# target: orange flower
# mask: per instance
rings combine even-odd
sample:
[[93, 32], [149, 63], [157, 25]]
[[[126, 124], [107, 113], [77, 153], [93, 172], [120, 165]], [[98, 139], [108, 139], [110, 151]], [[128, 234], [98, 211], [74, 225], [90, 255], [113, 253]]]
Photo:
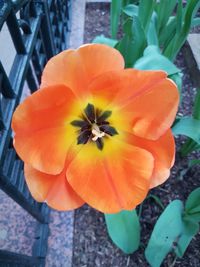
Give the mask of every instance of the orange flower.
[[177, 112], [179, 97], [176, 85], [166, 77], [166, 73], [161, 71], [141, 71], [134, 69], [124, 69], [124, 60], [118, 51], [105, 45], [92, 44], [83, 46], [76, 50], [67, 50], [52, 58], [47, 64], [43, 72], [41, 89], [34, 93], [18, 106], [13, 116], [12, 126], [15, 133], [14, 145], [18, 154], [25, 163], [25, 176], [27, 184], [34, 198], [38, 201], [46, 201], [50, 207], [60, 210], [70, 210], [80, 206], [85, 202], [104, 213], [114, 213], [123, 209], [132, 210], [144, 200], [150, 188], [154, 187], [164, 182], [169, 176], [170, 169], [173, 165], [175, 148], [174, 141], [170, 128]]

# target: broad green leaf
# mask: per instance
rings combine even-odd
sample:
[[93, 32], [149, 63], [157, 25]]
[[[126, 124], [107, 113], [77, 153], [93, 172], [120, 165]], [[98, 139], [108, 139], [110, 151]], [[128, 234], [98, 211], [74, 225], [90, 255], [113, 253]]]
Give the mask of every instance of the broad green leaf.
[[199, 230], [199, 226], [198, 223], [193, 222], [188, 220], [183, 220], [183, 231], [181, 235], [178, 239], [177, 241], [177, 245], [175, 249], [175, 251], [176, 255], [180, 258], [182, 258], [185, 252], [193, 237], [197, 234]]
[[130, 4], [138, 4], [139, 0], [122, 0], [122, 6], [124, 7]]
[[183, 22], [183, 7], [182, 0], [178, 0], [178, 6], [176, 14], [176, 21], [177, 19], [176, 27], [176, 31], [177, 37], [181, 31]]
[[191, 27], [195, 27], [200, 25], [200, 18], [195, 18], [192, 20]]
[[[190, 138], [182, 145], [180, 152], [182, 156], [185, 156], [195, 150], [196, 150], [200, 149], [200, 145], [196, 142]], [[197, 89], [197, 93], [195, 97], [195, 101], [193, 109], [193, 118], [197, 120], [200, 120], [200, 89]]]
[[177, 3], [177, 1], [175, 0], [162, 0], [158, 2], [157, 5], [156, 9], [158, 17], [157, 28], [157, 29], [159, 33], [161, 32], [163, 28], [165, 28], [168, 21]]
[[189, 196], [186, 202], [185, 206], [186, 214], [190, 216], [190, 220], [191, 219], [196, 222], [200, 222], [200, 187], [192, 191], [192, 192]]
[[173, 80], [176, 84], [178, 88], [180, 95], [180, 103], [182, 99], [182, 93], [181, 95], [182, 87], [182, 79], [183, 75], [180, 71], [179, 73], [175, 73], [171, 75], [168, 76], [169, 78]]
[[111, 35], [113, 39], [116, 39], [117, 34], [118, 30], [119, 22], [120, 22], [120, 18], [122, 7], [122, 0], [112, 0], [111, 5]]
[[134, 66], [134, 68], [142, 70], [163, 70], [167, 72], [169, 74], [167, 75], [172, 75], [180, 72], [180, 71], [169, 59], [162, 55], [158, 47], [156, 46], [150, 45], [152, 46], [148, 46], [144, 51], [144, 55], [138, 60], [136, 62]]
[[179, 200], [173, 200], [167, 207], [161, 215], [157, 221], [154, 228], [152, 233], [147, 247], [145, 251], [145, 256], [147, 260], [152, 267], [159, 267], [166, 256], [173, 248], [173, 243], [178, 239], [181, 234], [183, 230], [182, 218], [183, 206], [182, 202]]
[[175, 35], [176, 31], [176, 18], [173, 16], [171, 16], [168, 21], [166, 25], [165, 26], [159, 34], [159, 42], [160, 46], [162, 46], [164, 51], [164, 49], [168, 46], [168, 45]]
[[138, 16], [139, 8], [139, 7], [133, 4], [132, 4], [125, 6], [125, 8], [123, 10], [123, 11], [126, 15], [131, 17]]
[[125, 211], [125, 210], [115, 214], [105, 214], [106, 225], [107, 225], [108, 232], [112, 240], [123, 252], [128, 254], [132, 253], [138, 249], [140, 241], [140, 227], [139, 220], [137, 214], [135, 210], [131, 211]]
[[183, 19], [183, 5], [182, 0], [178, 0], [178, 5], [176, 15], [176, 29], [174, 37], [171, 40], [171, 41], [167, 47], [166, 50], [168, 49], [168, 57], [172, 59], [173, 57], [174, 51], [176, 51], [176, 47], [180, 37], [182, 29]]
[[105, 37], [104, 35], [98, 35], [100, 36], [96, 36], [93, 40], [92, 43], [106, 44], [107, 45], [111, 47], [114, 47], [118, 42], [118, 40], [113, 39]]
[[190, 138], [188, 138], [188, 139], [182, 146], [180, 150], [181, 156], [184, 157], [193, 151], [200, 149], [200, 145], [196, 142]]
[[189, 137], [199, 144], [200, 144], [200, 120], [197, 120], [191, 117], [183, 117], [175, 124], [172, 130], [173, 130], [174, 135], [184, 135]]
[[145, 32], [146, 33], [148, 29], [149, 25], [152, 15], [154, 8], [154, 6], [155, 0], [147, 0], [149, 1], [144, 0], [140, 0], [139, 9], [138, 17], [139, 17], [141, 24]]
[[156, 26], [157, 14], [154, 12], [153, 11], [152, 17], [150, 21], [149, 27], [147, 33], [147, 39], [148, 45], [154, 45], [158, 46], [159, 45], [158, 36], [156, 30]]
[[147, 44], [147, 43], [144, 31], [138, 18], [139, 17], [134, 16], [133, 19], [128, 19], [124, 25], [124, 30], [125, 34], [121, 41], [119, 41], [115, 48], [119, 50], [123, 56], [125, 60], [125, 63], [126, 67], [132, 67], [136, 60], [141, 57], [145, 48]]

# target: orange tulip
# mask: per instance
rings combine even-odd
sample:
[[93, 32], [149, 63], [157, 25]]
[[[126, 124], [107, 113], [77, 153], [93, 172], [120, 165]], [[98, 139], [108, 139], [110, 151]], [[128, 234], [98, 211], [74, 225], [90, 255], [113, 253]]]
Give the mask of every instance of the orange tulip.
[[170, 128], [174, 120], [177, 110], [179, 98], [177, 87], [167, 76], [164, 71], [142, 71], [134, 69], [124, 69], [124, 60], [120, 53], [116, 50], [107, 46], [98, 44], [83, 45], [78, 50], [67, 50], [50, 59], [43, 72], [41, 88], [18, 106], [13, 116], [12, 127], [15, 133], [14, 144], [17, 153], [25, 163], [25, 179], [32, 195], [36, 200], [41, 202], [45, 201], [51, 207], [58, 210], [68, 210], [78, 208], [85, 202], [98, 210], [107, 213], [113, 213], [123, 210], [132, 210], [144, 200], [150, 188], [154, 187], [162, 183], [169, 177], [170, 169], [174, 162], [175, 147], [173, 138]]

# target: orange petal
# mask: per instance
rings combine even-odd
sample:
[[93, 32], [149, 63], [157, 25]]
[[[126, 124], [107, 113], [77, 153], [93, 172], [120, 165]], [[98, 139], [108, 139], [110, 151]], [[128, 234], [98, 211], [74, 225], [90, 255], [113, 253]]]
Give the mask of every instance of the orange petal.
[[179, 98], [179, 94], [176, 86], [174, 82], [169, 79], [166, 79], [153, 86], [150, 91], [144, 94], [136, 99], [130, 104], [125, 108], [128, 109], [134, 110], [134, 117], [132, 127], [133, 125], [133, 133], [138, 136], [152, 140], [156, 140], [166, 132], [171, 126], [175, 118], [178, 108]]
[[92, 82], [89, 86], [89, 91], [93, 94], [94, 98], [96, 96], [106, 99], [109, 99], [111, 103], [116, 103], [117, 105], [124, 106], [129, 100], [139, 96], [147, 91], [154, 85], [162, 80], [166, 78], [166, 73], [162, 71], [142, 71], [134, 69], [124, 69], [126, 70], [114, 71], [108, 72], [103, 74], [92, 81]]
[[129, 210], [134, 209], [137, 205], [143, 201], [148, 191], [154, 164], [152, 155], [148, 152], [140, 148], [131, 146], [125, 144], [121, 152], [104, 159], [102, 157], [98, 157], [83, 161], [83, 155], [87, 153], [87, 148], [83, 149], [71, 163], [67, 170], [67, 179], [73, 188], [81, 197], [87, 203], [98, 210], [107, 213], [114, 213], [124, 209]]
[[74, 141], [75, 145], [76, 140], [72, 141], [70, 137], [68, 138], [68, 127], [63, 127], [59, 128], [50, 128], [34, 132], [33, 134], [25, 135], [26, 136], [20, 135], [16, 135], [14, 139], [14, 146], [17, 152], [20, 157], [24, 162], [29, 164], [38, 170], [46, 173], [55, 175], [60, 173], [64, 167], [64, 164], [66, 159], [67, 153], [73, 142]]
[[70, 87], [77, 96], [79, 97], [87, 92], [87, 87], [90, 82], [96, 77], [101, 74], [108, 71], [115, 70], [119, 70], [124, 68], [124, 61], [122, 55], [115, 49], [105, 45], [99, 44], [89, 44], [82, 46], [76, 50], [67, 50], [57, 55], [49, 60], [43, 72], [42, 79], [42, 83], [41, 87], [47, 86], [55, 84], [64, 84]]
[[153, 140], [157, 139], [169, 129], [173, 122], [177, 111], [179, 99], [179, 94], [175, 83], [166, 78], [166, 74], [161, 71], [142, 71], [131, 69], [126, 69], [128, 70], [107, 73], [100, 76], [91, 83], [89, 89], [94, 96], [109, 99], [112, 104], [116, 106], [129, 118], [133, 133], [138, 136]]
[[28, 187], [34, 199], [35, 199], [39, 202], [46, 202], [50, 207], [60, 211], [76, 209], [84, 204], [84, 202], [74, 191], [67, 181], [66, 176], [66, 168], [58, 175], [50, 175], [40, 172], [33, 168], [29, 165], [25, 164], [25, 179]]
[[76, 136], [73, 135], [72, 128], [67, 119], [71, 115], [70, 111], [72, 107], [75, 98], [72, 92], [66, 87], [62, 85], [57, 85], [38, 91], [29, 97], [21, 104], [17, 108], [13, 116], [12, 126], [15, 133], [14, 145], [17, 152], [22, 159], [24, 161], [40, 171], [51, 174], [58, 174], [63, 170], [64, 164], [68, 150], [72, 143], [76, 141]]
[[18, 134], [23, 135], [37, 131], [42, 129], [64, 126], [66, 125], [66, 118], [68, 117], [75, 99], [74, 95], [70, 89], [63, 85], [55, 85], [47, 88], [43, 88], [43, 90], [39, 90], [34, 93], [30, 96], [25, 99], [16, 109], [13, 115], [12, 123], [12, 127], [15, 133]]
[[169, 176], [170, 174], [170, 170], [174, 163], [175, 155], [175, 144], [173, 135], [170, 129], [165, 134], [158, 139], [154, 141], [153, 140], [149, 140], [137, 137], [133, 135], [130, 135], [128, 141], [135, 145], [140, 147], [150, 152], [153, 156], [155, 160], [154, 170], [152, 175], [150, 187], [152, 188], [157, 186], [165, 182]]

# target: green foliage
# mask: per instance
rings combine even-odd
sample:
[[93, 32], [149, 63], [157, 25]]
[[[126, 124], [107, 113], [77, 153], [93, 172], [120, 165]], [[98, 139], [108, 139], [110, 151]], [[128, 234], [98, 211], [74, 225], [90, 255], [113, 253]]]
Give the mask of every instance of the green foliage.
[[177, 12], [176, 21], [176, 25], [174, 38], [172, 38], [168, 45], [164, 47], [164, 55], [171, 59], [172, 60], [174, 60], [176, 56], [186, 39], [192, 24], [193, 19], [196, 12], [200, 4], [199, 0], [193, 0], [187, 1], [187, 4], [185, 8], [183, 8], [183, 4], [181, 0], [179, 0], [178, 8]]
[[195, 141], [196, 143], [200, 144], [200, 120], [197, 120], [191, 117], [183, 117], [177, 122], [173, 128], [173, 131], [174, 135], [184, 135], [189, 137]]
[[178, 121], [173, 128], [173, 131], [175, 135], [182, 134], [180, 135], [185, 135], [189, 137], [188, 139], [182, 147], [180, 151], [182, 156], [185, 156], [195, 150], [199, 150], [200, 148], [200, 89], [197, 89], [197, 93], [196, 95], [194, 104], [192, 117], [184, 117], [178, 120]]
[[197, 223], [200, 221], [200, 188], [198, 188], [192, 192], [189, 196], [186, 202], [185, 209], [186, 210], [185, 217], [186, 219], [191, 220]]
[[[140, 21], [140, 28], [142, 28], [145, 34], [145, 38], [148, 42], [148, 45], [156, 45], [163, 49], [162, 50], [163, 55], [167, 57], [171, 60], [174, 60], [181, 47], [185, 41], [191, 27], [195, 26], [200, 24], [200, 19], [194, 17], [200, 5], [200, 0], [188, 0], [186, 6], [184, 6], [182, 0], [162, 0], [158, 1], [154, 0], [140, 0], [138, 6], [134, 2], [136, 1], [120, 0], [112, 0], [111, 9], [111, 26], [112, 38], [116, 38], [122, 12], [130, 18], [139, 18], [134, 22], [138, 25]], [[132, 47], [128, 42], [133, 42], [132, 38], [124, 37], [123, 44], [125, 41], [126, 45], [123, 47]], [[176, 9], [176, 15], [173, 14]], [[137, 53], [135, 50], [131, 53]], [[128, 26], [133, 29], [132, 25]], [[130, 33], [131, 30], [127, 31]], [[128, 62], [126, 65], [129, 66]], [[125, 31], [125, 36], [127, 34]]]
[[154, 8], [154, 6], [155, 0], [147, 0], [149, 1], [144, 0], [140, 0], [138, 15], [140, 21], [143, 28], [145, 32], [145, 34], [148, 30], [149, 25], [152, 15]]
[[137, 0], [112, 0], [111, 3], [111, 35], [114, 40], [117, 36], [118, 29], [120, 22], [121, 17], [123, 8], [131, 3], [139, 4]]
[[175, 7], [177, 3], [177, 1], [175, 0], [166, 0], [158, 2], [155, 8], [157, 15], [157, 31], [159, 35], [161, 35], [160, 34], [166, 26]]
[[162, 55], [160, 50], [157, 46], [153, 45], [149, 45], [144, 51], [143, 57], [142, 57], [136, 61], [135, 65], [134, 63], [134, 68], [142, 70], [164, 70], [169, 75], [171, 75], [179, 73], [180, 71], [169, 59]]
[[95, 37], [92, 42], [92, 43], [96, 43], [103, 44], [107, 45], [111, 47], [115, 47], [115, 46], [118, 42], [117, 40], [105, 37], [104, 35], [100, 35], [100, 36]]
[[122, 5], [122, 0], [112, 0], [111, 9], [111, 35], [114, 40], [117, 36], [117, 33], [120, 20]]
[[135, 16], [131, 19], [128, 19], [124, 25], [124, 32], [126, 33], [122, 39], [122, 40], [117, 43], [116, 48], [120, 51], [124, 58], [126, 67], [132, 67], [136, 60], [142, 56], [145, 46], [146, 48], [147, 43], [144, 31], [140, 22], [137, 16]]
[[181, 258], [184, 254], [193, 237], [197, 234], [199, 230], [200, 214], [200, 188], [198, 188], [189, 195], [184, 208], [183, 203], [179, 200], [175, 200], [170, 203], [163, 212], [157, 221], [154, 228], [147, 247], [145, 251], [145, 255], [147, 260], [152, 267], [159, 267], [168, 253], [172, 251], [176, 254], [177, 257]]
[[182, 231], [182, 219], [183, 205], [181, 201], [179, 200], [175, 200], [169, 204], [157, 221], [154, 228], [147, 247], [145, 251], [145, 256], [147, 260], [152, 267], [159, 267], [166, 256], [172, 249], [174, 241], [176, 241], [179, 236], [181, 235]]
[[125, 211], [125, 210], [115, 214], [105, 214], [105, 218], [108, 231], [109, 235], [112, 240], [123, 252], [128, 254], [132, 253], [138, 249], [140, 242], [140, 225], [139, 220], [137, 214], [135, 210], [131, 211]]

